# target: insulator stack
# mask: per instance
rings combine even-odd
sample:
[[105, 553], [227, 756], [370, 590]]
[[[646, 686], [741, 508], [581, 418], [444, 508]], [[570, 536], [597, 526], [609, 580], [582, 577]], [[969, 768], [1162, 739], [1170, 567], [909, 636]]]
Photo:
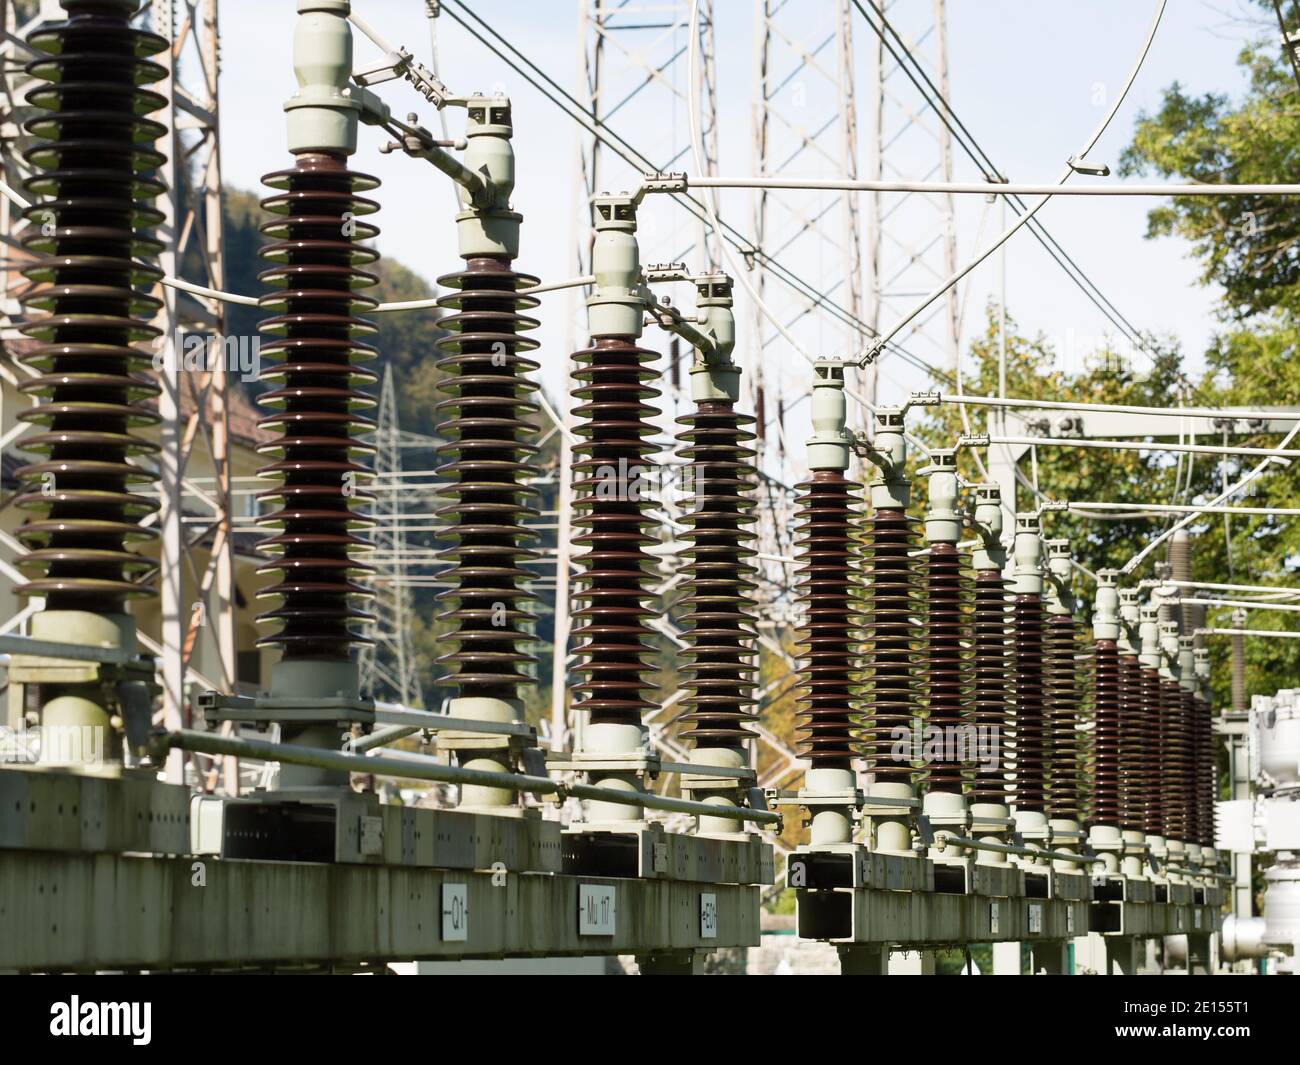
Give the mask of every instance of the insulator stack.
[[1047, 737], [1044, 699], [1045, 623], [1041, 596], [1024, 594], [1015, 596], [1012, 605], [1012, 658], [1015, 729], [1014, 739], [1016, 804], [1018, 811], [1046, 812], [1047, 784]]
[[913, 771], [908, 761], [897, 759], [894, 752], [898, 728], [911, 731], [917, 710], [918, 620], [922, 612], [911, 554], [917, 545], [912, 519], [901, 509], [876, 509], [867, 520], [863, 552], [863, 658], [869, 665], [861, 687], [867, 767], [877, 782], [911, 783]]
[[258, 571], [279, 574], [279, 581], [259, 593], [259, 598], [279, 599], [279, 606], [259, 616], [259, 622], [281, 624], [279, 631], [261, 638], [259, 645], [280, 645], [285, 659], [313, 657], [347, 659], [351, 645], [372, 642], [353, 628], [372, 619], [356, 605], [372, 595], [356, 578], [370, 569], [355, 558], [370, 547], [356, 532], [374, 521], [353, 511], [353, 503], [370, 498], [356, 484], [370, 470], [361, 460], [375, 450], [357, 437], [374, 430], [373, 422], [357, 413], [374, 405], [374, 398], [359, 389], [375, 376], [357, 365], [373, 358], [376, 351], [356, 338], [375, 334], [376, 328], [356, 315], [377, 303], [362, 291], [378, 282], [376, 276], [357, 267], [374, 262], [378, 253], [361, 243], [378, 235], [377, 227], [359, 220], [377, 210], [377, 204], [356, 194], [378, 187], [377, 179], [350, 171], [342, 154], [308, 153], [297, 155], [295, 168], [266, 175], [262, 181], [278, 192], [262, 201], [274, 218], [260, 227], [269, 240], [260, 253], [273, 264], [259, 278], [277, 290], [259, 299], [259, 307], [274, 313], [258, 326], [270, 339], [259, 348], [266, 365], [258, 379], [275, 387], [257, 397], [260, 405], [274, 412], [258, 421], [275, 438], [257, 450], [276, 459], [258, 474], [281, 481], [281, 486], [258, 494], [262, 505], [276, 507], [258, 522], [273, 533], [257, 546], [275, 559]]
[[1188, 722], [1191, 775], [1188, 806], [1189, 841], [1200, 844], [1203, 836], [1203, 824], [1202, 811], [1206, 801], [1205, 776], [1204, 778], [1201, 726], [1200, 700], [1193, 691], [1184, 691], [1185, 714]]
[[701, 401], [695, 413], [678, 419], [685, 426], [681, 456], [689, 463], [695, 492], [693, 507], [681, 520], [690, 528], [682, 537], [691, 545], [684, 552], [691, 591], [683, 601], [687, 665], [683, 669], [685, 739], [693, 746], [735, 746], [754, 734], [747, 724], [753, 717], [753, 642], [756, 638], [752, 604], [754, 566], [748, 560], [755, 554], [751, 547], [756, 471], [749, 427], [755, 419], [738, 413], [729, 401]]
[[647, 459], [658, 449], [650, 440], [657, 430], [652, 420], [659, 411], [648, 402], [660, 393], [648, 384], [656, 375], [644, 365], [658, 358], [655, 352], [638, 347], [625, 337], [606, 337], [574, 355], [578, 385], [571, 392], [577, 398], [573, 471], [575, 544], [587, 550], [573, 558], [580, 570], [573, 597], [580, 606], [573, 614], [579, 684], [574, 687], [575, 710], [588, 713], [592, 724], [640, 724], [642, 711], [655, 705], [646, 695], [653, 687], [642, 676], [650, 668], [644, 658], [653, 650], [644, 642], [653, 634], [647, 621], [658, 613], [644, 603], [651, 597], [649, 568], [655, 561], [647, 548], [657, 540], [645, 530], [654, 523], [649, 514]]
[[799, 754], [817, 768], [848, 768], [852, 757], [861, 751], [853, 736], [852, 693], [858, 668], [858, 649], [854, 638], [859, 580], [856, 570], [858, 513], [854, 502], [860, 497], [861, 485], [848, 480], [839, 469], [815, 469], [809, 481], [798, 486], [802, 497], [795, 536], [800, 558], [798, 596], [806, 634], [802, 648], [806, 681], [801, 687]]
[[1194, 693], [1186, 687], [1181, 687], [1179, 694], [1178, 721], [1182, 735], [1180, 744], [1184, 765], [1183, 839], [1192, 842], [1197, 842], [1199, 833], [1199, 808], [1201, 801], [1200, 747]]
[[[926, 652], [927, 725], [939, 735], [957, 737], [960, 727], [973, 725], [971, 699], [971, 582], [962, 556], [954, 543], [932, 542], [925, 570], [927, 611]], [[963, 782], [963, 766], [956, 758], [956, 742], [943, 745], [944, 757], [931, 761], [927, 768], [927, 784], [930, 791], [961, 792]], [[952, 754], [955, 760], [947, 761], [947, 754]]]
[[1161, 696], [1162, 686], [1157, 669], [1144, 665], [1140, 670], [1142, 713], [1144, 724], [1143, 748], [1144, 756], [1144, 791], [1146, 798], [1143, 829], [1148, 834], [1163, 835], [1166, 827], [1164, 790], [1166, 786], [1165, 725], [1164, 701]]
[[165, 189], [150, 173], [165, 160], [151, 146], [167, 129], [146, 116], [167, 105], [164, 97], [143, 87], [165, 77], [164, 68], [147, 58], [170, 47], [166, 39], [130, 27], [138, 4], [129, 0], [63, 0], [68, 20], [43, 26], [27, 37], [36, 55], [24, 68], [39, 83], [26, 98], [40, 112], [24, 127], [38, 142], [25, 153], [35, 173], [24, 182], [31, 199], [22, 244], [31, 257], [21, 271], [32, 284], [20, 297], [29, 319], [17, 328], [37, 345], [20, 358], [39, 373], [18, 386], [38, 403], [16, 417], [39, 428], [23, 439], [23, 448], [43, 458], [16, 471], [22, 489], [14, 504], [32, 517], [15, 534], [27, 550], [17, 562], [32, 578], [16, 589], [17, 595], [45, 597], [45, 609], [121, 614], [126, 600], [153, 595], [154, 589], [133, 579], [153, 564], [130, 550], [130, 545], [156, 536], [138, 522], [157, 505], [128, 489], [157, 479], [154, 473], [128, 460], [157, 453], [160, 447], [133, 432], [160, 421], [146, 402], [159, 388], [132, 372], [149, 370], [152, 358], [131, 345], [159, 336], [149, 322], [160, 302], [140, 289], [156, 284], [162, 272], [138, 260], [156, 254], [163, 246], [146, 232], [164, 219], [149, 203]]
[[1143, 831], [1148, 800], [1147, 761], [1148, 739], [1143, 705], [1141, 669], [1136, 655], [1122, 654], [1117, 657], [1119, 704], [1119, 768], [1121, 803], [1121, 817], [1119, 823], [1123, 830]]
[[1187, 840], [1187, 824], [1189, 769], [1185, 745], [1186, 735], [1183, 720], [1182, 698], [1183, 692], [1176, 680], [1162, 679], [1160, 686], [1162, 715], [1164, 721], [1162, 790], [1164, 830], [1169, 839]]
[[1214, 823], [1214, 806], [1216, 799], [1216, 769], [1212, 711], [1208, 701], [1198, 696], [1195, 701], [1196, 728], [1198, 737], [1198, 769], [1200, 789], [1197, 811], [1198, 842], [1203, 846], [1213, 847], [1215, 842]]
[[1119, 826], [1122, 821], [1122, 720], [1120, 678], [1120, 662], [1115, 640], [1100, 640], [1095, 643], [1093, 786], [1092, 820], [1096, 823]]
[[[1011, 731], [1008, 693], [1011, 679], [1007, 637], [1008, 619], [1006, 584], [998, 569], [979, 569], [976, 575], [974, 597], [973, 639], [974, 649], [974, 714], [978, 735], [1005, 745], [1009, 740]], [[989, 766], [982, 757], [976, 764], [971, 795], [972, 802], [1015, 804], [1015, 794], [1009, 791], [1001, 765]]]
[[1074, 619], [1068, 615], [1053, 614], [1048, 619], [1046, 638], [1046, 679], [1047, 693], [1045, 706], [1049, 771], [1047, 782], [1047, 806], [1053, 817], [1079, 819], [1080, 813], [1079, 776], [1081, 767], [1079, 733], [1079, 680], [1076, 659], [1076, 636]]
[[518, 293], [537, 279], [515, 272], [507, 258], [469, 257], [464, 271], [438, 278], [440, 286], [451, 291], [438, 301], [447, 312], [438, 323], [449, 332], [438, 344], [444, 354], [436, 365], [445, 373], [439, 388], [448, 397], [438, 402], [440, 455], [448, 460], [437, 472], [447, 482], [438, 492], [447, 501], [436, 513], [455, 542], [439, 555], [450, 567], [439, 576], [451, 586], [437, 595], [444, 609], [437, 617], [456, 649], [438, 659], [450, 671], [438, 681], [457, 689], [461, 697], [517, 700], [521, 685], [536, 683], [527, 668], [536, 660], [521, 648], [529, 642], [535, 597], [524, 564], [538, 556], [525, 546], [535, 538], [525, 524], [538, 513], [527, 503], [537, 491], [525, 482], [540, 471], [526, 460], [536, 452], [537, 406], [528, 396], [538, 387], [524, 376], [539, 365], [520, 353], [534, 349], [537, 342], [520, 334], [538, 323], [520, 312], [537, 306], [536, 298]]

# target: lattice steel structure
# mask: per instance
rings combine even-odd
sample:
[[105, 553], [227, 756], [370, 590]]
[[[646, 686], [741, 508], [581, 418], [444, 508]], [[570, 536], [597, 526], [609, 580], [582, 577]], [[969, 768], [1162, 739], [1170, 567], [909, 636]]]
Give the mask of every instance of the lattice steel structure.
[[424, 706], [411, 633], [411, 592], [405, 505], [406, 490], [403, 482], [402, 441], [391, 365], [384, 367], [374, 438], [374, 504], [369, 513], [376, 519], [371, 534], [375, 554], [369, 559], [375, 596], [370, 608], [375, 617], [371, 644], [363, 646], [358, 653], [361, 693], [377, 699], [387, 696], [409, 707]]
[[[164, 721], [170, 728], [184, 724], [187, 678], [229, 692], [236, 683], [235, 590], [231, 517], [231, 477], [228, 402], [231, 375], [225, 370], [224, 304], [155, 284], [151, 294], [163, 302], [153, 324], [161, 333], [157, 349], [161, 451], [156, 462], [161, 507], [147, 522], [159, 531], [158, 569], [141, 574], [141, 580], [158, 585], [161, 596], [160, 640], [140, 635], [146, 649], [159, 656]], [[156, 232], [164, 247], [158, 262], [163, 272], [208, 288], [224, 288], [218, 88], [219, 58], [218, 0], [152, 0], [139, 17], [141, 24], [173, 43], [157, 57], [167, 76], [153, 87], [168, 103], [154, 118], [168, 128], [157, 144], [167, 161], [157, 172], [168, 189], [156, 202], [165, 219]], [[0, 98], [0, 147], [7, 183], [16, 189], [27, 174], [21, 151], [28, 141], [21, 125], [32, 112], [23, 99], [30, 80], [22, 68], [30, 55], [22, 38], [36, 24], [65, 17], [57, 0], [23, 3], [7, 0], [4, 4], [3, 94]], [[0, 206], [0, 236], [6, 259], [0, 294], [5, 320], [4, 339], [14, 340], [21, 315], [16, 297], [23, 283], [17, 269], [24, 253], [15, 238], [22, 219], [6, 198]], [[199, 369], [184, 369], [184, 337], [201, 333], [208, 356]], [[191, 666], [200, 647], [205, 645], [218, 668], [204, 677]], [[168, 764], [168, 779], [180, 781], [183, 766], [175, 753]], [[16, 427], [0, 444], [22, 450], [21, 431]], [[210, 468], [210, 477], [190, 476], [195, 455]], [[17, 628], [40, 603], [34, 600], [10, 622]], [[17, 577], [7, 559], [0, 559], [0, 572], [13, 581]], [[17, 545], [0, 533], [0, 548], [12, 555]]]
[[[755, 0], [751, 172], [757, 176], [857, 177], [859, 153], [853, 21], [849, 0], [812, 6], [784, 3], [779, 0]], [[867, 342], [863, 271], [864, 262], [859, 197], [837, 191], [756, 190], [751, 204], [753, 244], [797, 269], [815, 283], [816, 294], [796, 293], [775, 281], [764, 257], [754, 258], [754, 283], [762, 299], [805, 350], [827, 353], [860, 351]], [[755, 306], [753, 331], [762, 354], [752, 387], [760, 416], [783, 413], [783, 394], [800, 395], [810, 370], [794, 360], [766, 357], [788, 351], [788, 343]], [[821, 298], [833, 299], [853, 317], [851, 323], [822, 313]], [[789, 366], [790, 381], [783, 381], [777, 367]], [[865, 428], [868, 422], [858, 410], [856, 423]]]
[[[185, 685], [199, 640], [212, 640], [220, 675], [199, 679], [226, 692], [233, 690], [237, 674], [236, 663], [229, 415], [230, 374], [226, 369], [225, 309], [223, 303], [160, 286], [163, 369], [159, 375], [163, 441], [160, 465], [160, 586], [162, 601], [160, 653], [164, 722], [173, 728], [187, 720]], [[148, 11], [151, 29], [174, 43], [160, 58], [169, 74], [156, 88], [170, 103], [159, 119], [169, 126], [162, 149], [168, 161], [160, 171], [169, 191], [158, 201], [166, 219], [157, 232], [165, 246], [158, 263], [167, 275], [177, 277], [199, 264], [187, 281], [219, 290], [224, 288], [221, 164], [218, 91], [219, 49], [218, 0], [152, 0]], [[187, 331], [207, 334], [208, 370], [182, 371], [176, 341]], [[206, 452], [214, 474], [212, 486], [198, 487], [187, 475], [192, 459]], [[200, 511], [201, 523], [186, 528], [183, 517], [187, 507]], [[174, 751], [168, 766], [168, 780], [179, 781], [181, 769]], [[196, 547], [205, 546], [208, 559], [200, 563]]]
[[[883, 195], [875, 192], [863, 197], [867, 213], [867, 262], [866, 319], [873, 329], [888, 327], [892, 316], [902, 316], [915, 301], [957, 270], [957, 248], [954, 198], [951, 194], [919, 193]], [[879, 34], [871, 34], [870, 92], [864, 95], [873, 107], [868, 180], [953, 181], [953, 145], [949, 130], [919, 98]], [[877, 0], [876, 4], [909, 44], [911, 54], [945, 101], [949, 96], [945, 0], [932, 0], [931, 4]], [[959, 291], [955, 285], [896, 339], [924, 360], [947, 369], [956, 364], [960, 326]], [[869, 5], [864, 13], [876, 25], [878, 17]], [[873, 380], [865, 384], [869, 394], [875, 390]]]

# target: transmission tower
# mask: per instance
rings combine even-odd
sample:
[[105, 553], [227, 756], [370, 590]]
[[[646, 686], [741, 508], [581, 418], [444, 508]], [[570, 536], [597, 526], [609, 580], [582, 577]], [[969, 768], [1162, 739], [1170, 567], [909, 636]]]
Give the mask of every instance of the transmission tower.
[[[143, 578], [157, 581], [161, 593], [160, 640], [139, 634], [145, 647], [160, 658], [164, 723], [173, 728], [187, 723], [185, 684], [190, 680], [231, 693], [237, 680], [228, 398], [231, 389], [228, 352], [240, 349], [225, 342], [223, 304], [158, 284], [152, 293], [163, 302], [154, 324], [159, 331], [161, 450], [158, 460], [160, 508], [153, 520], [160, 531], [158, 573]], [[151, 0], [145, 17], [151, 30], [173, 42], [157, 59], [168, 75], [150, 89], [166, 98], [169, 106], [152, 117], [166, 128], [158, 143], [167, 161], [158, 171], [168, 190], [156, 203], [164, 217], [155, 234], [164, 245], [158, 261], [165, 274], [215, 289], [223, 288], [221, 185], [218, 94], [219, 38], [217, 0]], [[21, 67], [34, 56], [22, 41], [33, 25], [66, 17], [57, 0], [28, 3], [4, 0], [4, 85], [0, 108], [0, 143], [6, 183], [19, 190], [28, 172], [24, 161], [27, 77]], [[6, 322], [4, 338], [13, 343], [21, 312], [15, 296], [26, 283], [22, 276], [22, 213], [5, 199], [0, 206], [0, 234], [6, 260], [0, 297]], [[186, 367], [177, 343], [194, 333], [202, 335], [209, 357], [199, 366]], [[168, 761], [168, 779], [181, 780], [182, 763], [176, 754]], [[2, 442], [21, 450], [22, 422]], [[198, 656], [216, 664], [205, 677], [194, 666]], [[3, 372], [28, 376], [32, 370], [15, 361]], [[0, 559], [0, 569], [8, 579], [18, 579], [7, 560]], [[13, 620], [19, 625], [39, 603], [34, 601]], [[18, 546], [5, 534], [0, 545], [10, 554]], [[206, 460], [208, 473], [194, 472]]]
[[375, 501], [372, 513], [377, 520], [373, 530], [374, 554], [372, 583], [376, 593], [371, 608], [375, 616], [371, 645], [363, 647], [359, 658], [361, 691], [374, 699], [391, 698], [410, 708], [424, 706], [410, 631], [411, 608], [408, 578], [406, 518], [402, 480], [401, 434], [391, 366], [384, 367], [374, 442]]
[[[886, 328], [920, 298], [957, 270], [957, 250], [954, 199], [951, 194], [925, 193], [889, 194], [872, 193], [868, 197], [868, 259], [867, 320], [873, 329]], [[871, 101], [874, 109], [869, 179], [947, 182], [953, 180], [953, 146], [949, 130], [919, 96], [879, 34], [871, 34]], [[944, 100], [949, 98], [945, 0], [908, 4], [879, 0], [865, 10], [873, 25], [880, 25], [874, 7], [878, 7], [904, 40], [910, 54]], [[956, 366], [960, 328], [959, 294], [956, 285], [895, 339], [928, 363], [946, 368]], [[874, 381], [866, 384], [874, 396]]]
[[[848, 0], [818, 5], [796, 5], [773, 0], [756, 0], [752, 126], [752, 170], [757, 176], [821, 178], [858, 176], [858, 126], [855, 96], [853, 27]], [[762, 301], [805, 351], [847, 355], [864, 348], [868, 337], [863, 328], [862, 235], [857, 195], [838, 192], [756, 189], [752, 202], [754, 245], [770, 256], [778, 257], [811, 281], [816, 295], [799, 294], [774, 280], [763, 256], [755, 257], [754, 280]], [[790, 451], [783, 439], [784, 395], [800, 395], [812, 369], [789, 357], [789, 343], [759, 309], [754, 307], [754, 332], [763, 354], [751, 381], [761, 418], [776, 429], [777, 445], [784, 454]], [[855, 321], [840, 320], [823, 313], [822, 299], [834, 299]]]

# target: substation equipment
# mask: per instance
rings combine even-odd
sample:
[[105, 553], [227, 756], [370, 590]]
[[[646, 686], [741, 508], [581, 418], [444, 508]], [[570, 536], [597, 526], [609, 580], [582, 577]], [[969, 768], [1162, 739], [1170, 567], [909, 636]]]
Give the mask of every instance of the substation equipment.
[[[26, 596], [44, 600], [27, 637], [3, 637], [23, 715], [41, 729], [40, 761], [0, 769], [0, 971], [345, 968], [415, 959], [635, 954], [643, 972], [693, 973], [709, 951], [759, 945], [760, 891], [775, 880], [769, 831], [790, 815], [807, 819], [806, 838], [786, 863], [800, 936], [835, 944], [845, 973], [890, 971], [890, 953], [1030, 943], [1034, 970], [1063, 974], [1088, 950], [1101, 971], [1134, 972], [1143, 940], [1186, 934], [1190, 969], [1208, 968], [1227, 878], [1213, 843], [1214, 753], [1206, 685], [1187, 638], [1109, 572], [1097, 576], [1089, 750], [1085, 750], [1082, 650], [1068, 541], [1044, 537], [1038, 512], [1007, 519], [999, 487], [960, 483], [954, 450], [928, 455], [926, 513], [913, 515], [905, 408], [877, 408], [870, 438], [846, 429], [845, 363], [818, 362], [799, 529], [803, 632], [801, 789], [764, 793], [751, 762], [755, 718], [752, 417], [741, 413], [730, 278], [639, 261], [636, 212], [646, 191], [672, 191], [660, 174], [635, 193], [594, 197], [590, 346], [573, 355], [574, 749], [544, 752], [522, 709], [536, 599], [528, 568], [539, 405], [531, 399], [537, 279], [516, 271], [523, 220], [509, 205], [515, 179], [512, 102], [503, 95], [456, 96], [403, 52], [354, 75], [348, 0], [300, 0], [292, 53], [299, 89], [285, 105], [291, 164], [266, 176], [261, 347], [267, 490], [259, 495], [269, 644], [281, 651], [267, 690], [255, 697], [201, 695], [192, 729], [153, 731], [154, 662], [138, 648], [127, 601], [153, 594], [132, 544], [147, 539], [154, 446], [137, 432], [153, 421], [147, 356], [133, 345], [153, 338], [156, 181], [161, 38], [132, 27], [133, 0], [61, 0], [67, 18], [32, 32], [33, 106], [25, 334], [34, 341], [33, 463], [19, 470]], [[378, 181], [350, 167], [361, 122], [388, 130], [391, 150], [430, 164], [457, 184], [460, 269], [440, 278], [442, 469], [444, 683], [457, 693], [445, 713], [378, 705], [360, 695], [355, 649], [365, 641], [368, 418]], [[648, 322], [692, 345], [691, 400], [677, 440], [693, 494], [685, 519], [681, 735], [690, 760], [667, 762], [649, 744], [654, 518], [643, 477], [656, 466], [656, 353], [639, 343]], [[279, 763], [272, 785], [225, 798], [157, 780], [162, 760], [198, 754]], [[464, 110], [464, 141], [451, 146], [391, 110], [368, 86], [402, 78], [436, 107]], [[457, 786], [458, 802], [445, 810], [385, 804], [366, 781], [378, 775]], [[653, 285], [687, 281], [697, 290], [693, 316], [653, 292]], [[436, 742], [436, 757], [385, 747], [413, 734]], [[855, 454], [875, 472], [866, 490], [847, 476]], [[688, 816], [691, 831], [671, 831], [652, 811]], [[655, 793], [661, 776], [677, 776], [681, 798]]]
[[[1136, 973], [1146, 941], [1186, 935], [1192, 971], [1210, 972], [1227, 877], [1213, 844], [1214, 759], [1209, 701], [1190, 646], [1173, 621], [1160, 631], [1156, 605], [1140, 606], [1136, 589], [1119, 589], [1115, 571], [1098, 573], [1092, 651], [1081, 655], [1068, 540], [1043, 538], [1040, 513], [1016, 513], [1010, 559], [1003, 541], [1003, 509], [997, 484], [967, 486], [974, 505], [964, 514], [954, 450], [930, 452], [923, 548], [911, 517], [905, 408], [878, 408], [870, 440], [847, 430], [843, 364], [826, 360], [817, 366], [805, 501], [798, 537], [803, 553], [802, 603], [808, 619], [803, 756], [811, 763], [802, 788], [774, 800], [806, 811], [811, 839], [789, 858], [787, 880], [797, 891], [799, 935], [836, 944], [843, 972], [888, 973], [891, 954], [915, 954], [925, 972], [936, 950], [991, 942], [997, 971], [1020, 972], [1020, 943], [1029, 944], [1033, 972]], [[845, 474], [855, 450], [875, 468], [864, 513]], [[1092, 659], [1091, 751], [1084, 752], [1080, 657]], [[916, 971], [914, 959], [892, 971]]]
[[[1245, 714], [1226, 716], [1221, 728], [1228, 736], [1233, 799], [1220, 802], [1216, 811], [1219, 845], [1232, 854], [1236, 888], [1232, 913], [1223, 921], [1223, 960], [1245, 967], [1267, 966], [1274, 972], [1295, 974], [1300, 946], [1300, 690], [1283, 688], [1272, 696], [1255, 696]], [[1262, 915], [1253, 914], [1253, 870], [1264, 863]]]

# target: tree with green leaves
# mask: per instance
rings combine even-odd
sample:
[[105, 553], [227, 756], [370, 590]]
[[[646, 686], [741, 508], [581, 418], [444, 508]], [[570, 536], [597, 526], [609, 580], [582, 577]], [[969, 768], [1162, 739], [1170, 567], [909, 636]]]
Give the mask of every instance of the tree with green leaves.
[[[1147, 237], [1179, 236], [1190, 242], [1201, 267], [1202, 284], [1220, 289], [1220, 328], [1206, 353], [1207, 371], [1200, 389], [1202, 400], [1224, 405], [1257, 407], [1300, 405], [1300, 361], [1295, 357], [1300, 337], [1300, 216], [1295, 199], [1272, 196], [1221, 197], [1177, 197], [1149, 212]], [[1249, 76], [1247, 92], [1239, 100], [1218, 92], [1192, 97], [1177, 83], [1167, 89], [1157, 112], [1140, 116], [1132, 143], [1121, 158], [1121, 173], [1207, 183], [1294, 183], [1300, 142], [1300, 96], [1295, 69], [1282, 54], [1271, 24], [1268, 39], [1244, 48], [1238, 60]], [[1262, 584], [1293, 584], [1300, 561], [1300, 528], [1295, 519], [1269, 514], [1210, 518], [1196, 524], [1196, 572], [1202, 579]], [[1259, 694], [1294, 685], [1300, 673], [1300, 648], [1294, 640], [1246, 638], [1247, 689]], [[1295, 507], [1298, 496], [1298, 467], [1276, 465], [1231, 502], [1263, 508]], [[1228, 701], [1227, 640], [1211, 640], [1216, 702]], [[1292, 629], [1290, 614], [1252, 610], [1247, 627], [1259, 629]], [[1256, 463], [1232, 458], [1215, 471], [1215, 487], [1234, 481]], [[1231, 443], [1261, 446], [1277, 445], [1277, 435], [1232, 438]], [[1228, 611], [1214, 611], [1211, 623], [1228, 624]], [[1275, 16], [1271, 0], [1260, 0], [1269, 20]]]

